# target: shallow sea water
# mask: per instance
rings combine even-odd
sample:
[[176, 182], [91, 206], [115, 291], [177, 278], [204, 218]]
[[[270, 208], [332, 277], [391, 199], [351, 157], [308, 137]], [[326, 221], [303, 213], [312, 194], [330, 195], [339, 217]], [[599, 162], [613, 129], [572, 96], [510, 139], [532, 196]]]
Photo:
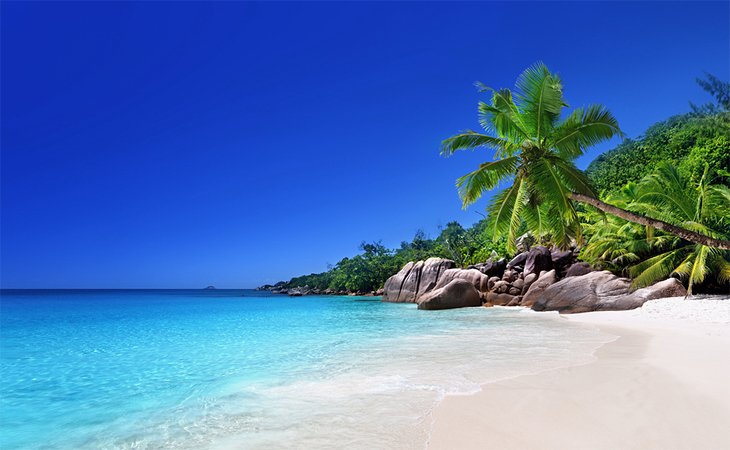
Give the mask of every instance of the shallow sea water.
[[382, 303], [375, 297], [289, 297], [244, 290], [150, 291], [3, 291], [0, 300], [0, 448], [9, 449], [295, 448], [423, 448], [429, 437], [432, 409], [444, 396], [474, 393], [486, 382], [592, 361], [593, 350], [614, 337], [589, 327], [569, 322], [551, 314], [500, 308], [470, 308], [442, 311], [418, 311], [414, 305]]

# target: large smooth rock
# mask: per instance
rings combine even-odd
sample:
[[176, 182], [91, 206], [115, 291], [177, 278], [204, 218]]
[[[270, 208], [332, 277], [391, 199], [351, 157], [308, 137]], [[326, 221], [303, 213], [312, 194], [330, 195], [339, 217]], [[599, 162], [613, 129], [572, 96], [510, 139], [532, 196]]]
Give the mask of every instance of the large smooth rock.
[[445, 286], [455, 279], [461, 279], [470, 282], [478, 292], [486, 292], [488, 289], [488, 282], [489, 278], [477, 269], [463, 269], [453, 268], [444, 271], [435, 287], [435, 289], [441, 288]]
[[313, 294], [313, 290], [307, 285], [304, 285], [306, 286], [293, 288], [288, 290], [287, 292], [289, 296], [300, 296], [309, 295]]
[[577, 262], [569, 267], [566, 273], [565, 278], [570, 277], [581, 276], [589, 273], [595, 271], [588, 263], [584, 262]]
[[421, 273], [425, 264], [425, 261], [417, 261], [414, 265], [411, 271], [407, 275], [404, 280], [399, 293], [399, 302], [415, 302], [418, 296]]
[[546, 288], [534, 301], [532, 309], [539, 311], [558, 311], [562, 313], [575, 313], [593, 311], [627, 310], [641, 307], [646, 301], [663, 297], [686, 295], [686, 291], [679, 281], [675, 279], [669, 279], [645, 288], [630, 292], [630, 279], [620, 278], [607, 271], [597, 271], [583, 275], [566, 278]]
[[494, 277], [490, 277], [488, 281], [488, 289], [489, 291], [493, 290], [497, 282], [501, 281], [501, 277], [493, 276]]
[[454, 279], [443, 287], [434, 290], [420, 296], [418, 300], [418, 309], [427, 310], [436, 310], [475, 306], [481, 306], [482, 302], [479, 293], [472, 283], [464, 279]]
[[552, 257], [549, 249], [543, 246], [535, 246], [528, 252], [524, 267], [524, 273], [525, 275], [533, 273], [538, 274], [543, 271], [548, 271], [553, 268]]
[[404, 265], [404, 267], [397, 273], [388, 278], [384, 284], [383, 291], [382, 301], [395, 302], [399, 302], [400, 292], [406, 277], [409, 275], [415, 263], [411, 261]]
[[668, 297], [687, 297], [687, 290], [680, 281], [674, 278], [668, 278], [668, 279], [658, 282], [650, 286], [635, 291], [631, 294], [645, 301]]
[[501, 277], [506, 267], [506, 260], [503, 258], [496, 261], [489, 260], [483, 263], [472, 265], [467, 268], [469, 269], [476, 269], [489, 277], [496, 276]]
[[399, 273], [395, 275], [396, 279], [394, 283], [390, 283], [391, 279], [387, 280], [384, 286], [384, 292], [383, 301], [402, 302], [415, 302], [416, 298], [417, 284], [418, 279], [423, 266], [424, 261], [418, 261], [414, 263], [409, 262]]
[[486, 297], [486, 306], [513, 306], [519, 303], [519, 297], [505, 293], [489, 292]]
[[439, 282], [442, 274], [456, 266], [455, 262], [447, 259], [439, 258], [429, 258], [424, 263], [424, 265], [421, 271], [418, 290], [419, 293], [425, 293], [434, 289]]
[[530, 286], [538, 279], [539, 275], [534, 273], [530, 274], [529, 274], [524, 277], [524, 284], [523, 289], [524, 293], [526, 293]]
[[516, 266], [523, 266], [528, 257], [528, 252], [523, 252], [514, 257], [514, 258], [507, 263], [506, 267], [507, 269], [511, 269]]
[[572, 250], [566, 250], [564, 251], [556, 250], [551, 253], [551, 257], [554, 268], [561, 270], [568, 267], [573, 261], [574, 255]]
[[411, 262], [407, 263], [398, 273], [388, 278], [384, 285], [382, 301], [391, 302], [415, 302], [419, 296], [434, 289], [439, 280], [440, 276], [449, 269], [455, 267], [455, 263], [451, 260], [440, 258], [430, 258], [425, 261]]
[[490, 269], [486, 271], [482, 271], [486, 275], [490, 277], [495, 276], [501, 276], [504, 271], [506, 267], [507, 262], [505, 258], [501, 258], [493, 263]]
[[532, 307], [535, 301], [543, 292], [546, 289], [557, 281], [557, 276], [555, 270], [541, 273], [537, 279], [532, 282], [522, 298], [521, 306]]
[[505, 293], [509, 290], [510, 286], [509, 282], [502, 280], [500, 280], [494, 284], [491, 290], [495, 292], [496, 293]]
[[516, 270], [512, 269], [507, 269], [504, 273], [502, 277], [502, 280], [506, 281], [511, 282], [517, 279], [520, 273]]

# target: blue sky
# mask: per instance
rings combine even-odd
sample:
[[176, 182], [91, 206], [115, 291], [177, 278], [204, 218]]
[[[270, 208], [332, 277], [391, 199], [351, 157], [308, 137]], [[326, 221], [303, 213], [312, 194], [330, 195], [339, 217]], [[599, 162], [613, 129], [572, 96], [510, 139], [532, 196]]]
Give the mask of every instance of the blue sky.
[[[438, 154], [439, 141], [460, 130], [476, 127], [476, 79], [494, 87], [511, 87], [521, 70], [540, 59], [562, 76], [569, 104], [604, 103], [614, 112], [627, 135], [635, 137], [654, 122], [688, 110], [688, 100], [700, 103], [710, 100], [693, 81], [705, 71], [730, 79], [730, 7], [727, 2], [491, 3], [91, 3], [2, 3], [2, 148], [1, 281], [4, 288], [99, 287], [247, 287], [326, 269], [327, 264], [356, 253], [360, 241], [382, 240], [389, 247], [410, 239], [419, 228], [432, 235], [451, 219], [467, 225], [479, 219], [487, 199], [463, 212], [454, 187], [454, 179], [491, 157], [486, 151], [442, 158]], [[577, 162], [581, 168], [614, 143], [595, 148]]]

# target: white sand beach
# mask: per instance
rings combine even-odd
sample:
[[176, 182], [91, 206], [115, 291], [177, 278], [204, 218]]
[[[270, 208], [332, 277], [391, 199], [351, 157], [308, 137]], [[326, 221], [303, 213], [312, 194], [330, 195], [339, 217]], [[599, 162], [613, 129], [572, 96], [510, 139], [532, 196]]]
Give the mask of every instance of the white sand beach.
[[599, 328], [617, 336], [616, 340], [599, 348], [592, 363], [525, 376], [484, 385], [482, 391], [474, 395], [448, 397], [434, 409], [434, 424], [428, 447], [435, 449], [730, 449], [730, 299], [690, 299], [674, 298], [650, 301], [638, 310], [617, 312], [596, 312], [562, 316], [567, 320]]

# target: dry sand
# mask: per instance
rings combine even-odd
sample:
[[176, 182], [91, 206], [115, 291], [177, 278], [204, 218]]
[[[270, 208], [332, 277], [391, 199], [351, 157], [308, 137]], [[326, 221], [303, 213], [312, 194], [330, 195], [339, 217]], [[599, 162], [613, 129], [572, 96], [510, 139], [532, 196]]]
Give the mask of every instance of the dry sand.
[[599, 312], [562, 316], [567, 320], [596, 327], [617, 336], [616, 340], [597, 349], [595, 363], [554, 370], [484, 385], [482, 391], [474, 395], [447, 397], [433, 412], [434, 424], [429, 442], [431, 449], [655, 449], [730, 449], [730, 300], [686, 300], [677, 298], [651, 301], [638, 310], [619, 312]]

